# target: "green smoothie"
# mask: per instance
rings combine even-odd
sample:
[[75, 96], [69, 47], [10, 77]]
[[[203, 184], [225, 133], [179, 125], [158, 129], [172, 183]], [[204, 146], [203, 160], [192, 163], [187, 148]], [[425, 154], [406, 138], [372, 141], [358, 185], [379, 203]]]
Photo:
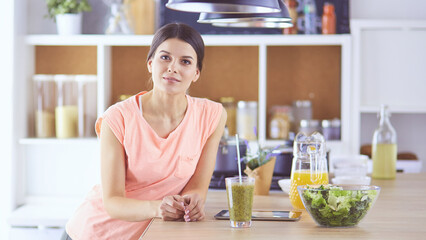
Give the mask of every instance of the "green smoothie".
[[251, 220], [253, 198], [254, 184], [245, 182], [241, 184], [238, 182], [234, 182], [226, 186], [227, 188], [228, 204], [229, 210], [230, 220], [237, 222], [247, 222]]

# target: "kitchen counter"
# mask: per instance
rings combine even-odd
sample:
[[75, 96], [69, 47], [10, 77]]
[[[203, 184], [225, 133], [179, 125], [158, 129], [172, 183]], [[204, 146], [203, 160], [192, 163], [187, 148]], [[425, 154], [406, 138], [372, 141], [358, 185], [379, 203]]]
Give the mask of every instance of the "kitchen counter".
[[[229, 220], [215, 220], [214, 215], [223, 209], [227, 209], [226, 191], [209, 191], [205, 207], [206, 215], [205, 220], [198, 222], [166, 222], [159, 219], [153, 219], [149, 227], [142, 236], [143, 240], [158, 239], [212, 239], [216, 240], [233, 239], [310, 239], [416, 239], [425, 239], [426, 233], [426, 174], [398, 174], [396, 180], [373, 180], [371, 184], [382, 187], [379, 197], [371, 210], [358, 226], [345, 228], [327, 228], [317, 226], [307, 212], [303, 211], [301, 220], [297, 222], [253, 221], [251, 229], [234, 229], [229, 226]], [[288, 196], [281, 192], [273, 192], [268, 196], [255, 196], [253, 209], [262, 210], [288, 210], [292, 209]]]

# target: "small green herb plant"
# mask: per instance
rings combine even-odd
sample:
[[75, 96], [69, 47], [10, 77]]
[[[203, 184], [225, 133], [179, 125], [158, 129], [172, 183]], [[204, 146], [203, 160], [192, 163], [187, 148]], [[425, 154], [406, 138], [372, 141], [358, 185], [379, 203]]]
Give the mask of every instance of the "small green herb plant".
[[87, 0], [46, 0], [47, 7], [48, 9], [48, 14], [45, 16], [55, 20], [55, 16], [61, 14], [69, 14], [78, 13], [86, 11], [87, 12], [92, 10], [90, 5]]
[[254, 151], [248, 148], [246, 156], [241, 159], [243, 160], [247, 167], [248, 167], [252, 170], [253, 170], [269, 162], [274, 156], [279, 155], [272, 152], [278, 147], [280, 146], [278, 146], [274, 148], [262, 148], [258, 143], [258, 148], [256, 151], [254, 148]]

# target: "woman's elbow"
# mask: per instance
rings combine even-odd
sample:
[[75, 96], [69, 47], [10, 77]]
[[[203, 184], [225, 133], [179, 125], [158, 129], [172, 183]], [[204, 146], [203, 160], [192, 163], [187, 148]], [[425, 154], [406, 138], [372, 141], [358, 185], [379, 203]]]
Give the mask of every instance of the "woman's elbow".
[[114, 205], [114, 200], [110, 198], [105, 198], [104, 196], [103, 201], [103, 205], [106, 212], [111, 218], [116, 219], [120, 219], [120, 216]]

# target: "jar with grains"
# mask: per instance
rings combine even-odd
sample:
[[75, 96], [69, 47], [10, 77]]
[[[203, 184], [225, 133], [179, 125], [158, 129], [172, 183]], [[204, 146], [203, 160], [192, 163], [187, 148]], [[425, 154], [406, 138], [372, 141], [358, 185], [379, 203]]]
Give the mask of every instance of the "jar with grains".
[[74, 75], [57, 75], [56, 74], [54, 78], [57, 86], [57, 105], [55, 109], [55, 116], [56, 138], [71, 138], [78, 137], [78, 88], [77, 83]]
[[235, 135], [237, 131], [236, 128], [236, 106], [235, 99], [232, 97], [221, 97], [220, 100], [227, 113], [227, 119], [226, 126], [228, 130], [228, 135], [231, 136]]
[[35, 136], [39, 138], [50, 138], [55, 137], [55, 108], [56, 104], [55, 100], [56, 96], [56, 87], [54, 79], [54, 75], [50, 75], [36, 74], [33, 78], [35, 94], [35, 132]]
[[287, 140], [289, 137], [290, 128], [291, 116], [291, 107], [289, 106], [273, 106], [271, 109], [271, 118], [269, 126], [269, 137], [272, 139], [282, 139]]
[[248, 140], [257, 140], [257, 111], [258, 111], [257, 107], [258, 105], [256, 101], [239, 101], [237, 107], [237, 133], [239, 134], [240, 138]]

